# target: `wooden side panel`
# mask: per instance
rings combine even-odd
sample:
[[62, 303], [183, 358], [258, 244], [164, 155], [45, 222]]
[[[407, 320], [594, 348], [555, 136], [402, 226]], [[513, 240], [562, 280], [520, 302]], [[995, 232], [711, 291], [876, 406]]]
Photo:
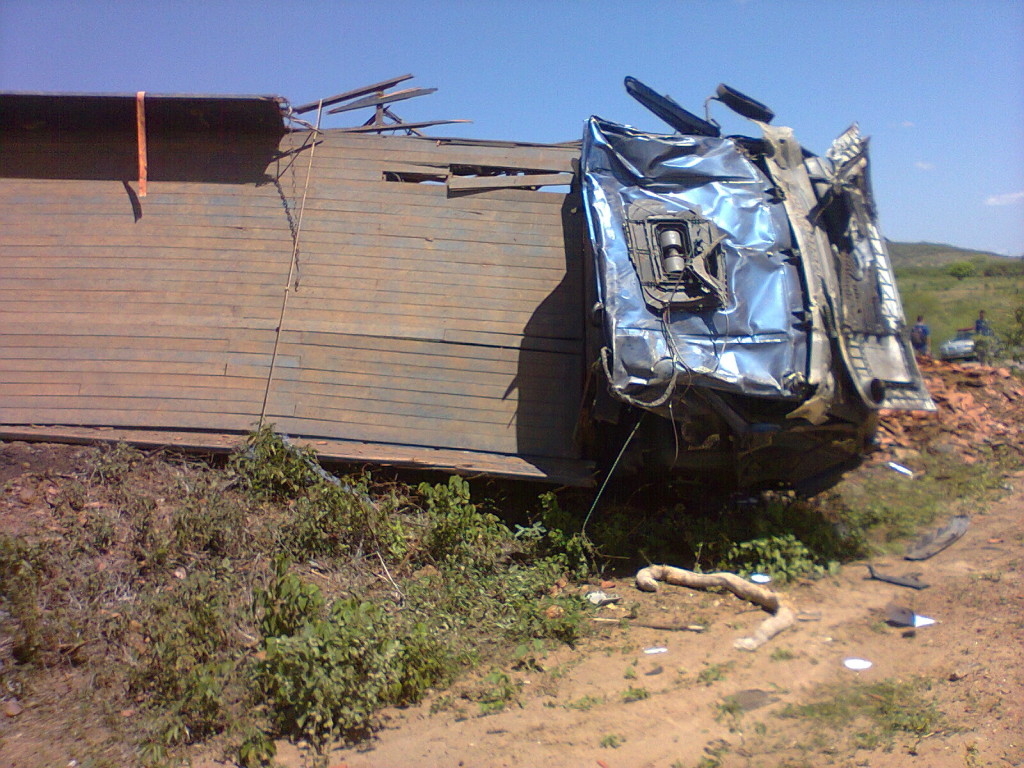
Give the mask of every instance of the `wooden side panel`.
[[[567, 247], [566, 223], [579, 218], [565, 194], [513, 189], [454, 195], [444, 185], [390, 180], [397, 165], [442, 169], [473, 164], [541, 170], [571, 168], [572, 150], [447, 146], [416, 139], [329, 135], [316, 147], [301, 225], [299, 283], [290, 297], [279, 351], [298, 361], [294, 368], [276, 367], [269, 414], [284, 430], [330, 437], [558, 458], [576, 456], [572, 437], [579, 405], [581, 365], [581, 322], [578, 242]], [[304, 184], [305, 165], [297, 161], [292, 167]]]
[[[0, 423], [18, 424], [104, 425], [246, 431], [259, 421], [293, 242], [282, 198], [273, 185], [150, 182], [147, 198], [137, 198], [134, 180], [0, 179]], [[259, 222], [260, 246], [253, 250], [249, 224]], [[206, 206], [207, 197], [218, 197], [225, 205]]]
[[327, 134], [311, 149], [308, 133], [288, 134], [263, 183], [150, 182], [148, 197], [139, 200], [129, 180], [0, 179], [0, 424], [190, 430], [221, 434], [246, 430], [259, 420], [266, 394], [266, 419], [283, 432], [360, 448], [357, 455], [420, 456], [439, 450], [457, 451], [461, 464], [512, 468], [501, 473], [565, 477], [577, 454], [572, 438], [579, 405], [581, 370], [581, 211], [566, 194], [515, 188], [454, 192], [442, 183], [413, 183], [417, 171], [491, 174], [498, 167], [546, 175], [571, 172], [574, 149], [448, 144], [413, 138]]

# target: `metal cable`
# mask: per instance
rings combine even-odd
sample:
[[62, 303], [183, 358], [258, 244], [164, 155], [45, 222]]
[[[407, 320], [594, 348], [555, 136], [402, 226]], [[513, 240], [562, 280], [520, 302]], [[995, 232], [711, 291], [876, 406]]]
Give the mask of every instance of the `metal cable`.
[[585, 536], [586, 527], [602, 496], [623, 455], [635, 436], [647, 412], [643, 410], [632, 431], [625, 441], [616, 458], [609, 470], [585, 518], [581, 528], [581, 536]]
[[321, 99], [318, 107], [316, 125], [312, 128], [309, 161], [298, 215], [293, 234], [293, 246], [290, 263], [288, 278], [284, 293], [276, 331], [272, 357], [263, 399], [259, 421], [259, 428], [264, 425], [271, 386], [275, 370], [282, 330], [291, 289], [297, 266], [301, 230], [305, 205], [311, 176], [311, 172], [316, 144], [316, 137], [320, 132], [320, 127], [323, 103]]

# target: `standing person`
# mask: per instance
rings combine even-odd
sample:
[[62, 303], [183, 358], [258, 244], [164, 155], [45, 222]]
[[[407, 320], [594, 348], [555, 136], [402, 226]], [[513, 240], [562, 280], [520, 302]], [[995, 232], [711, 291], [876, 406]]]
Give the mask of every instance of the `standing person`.
[[931, 356], [930, 345], [930, 330], [928, 326], [924, 321], [923, 315], [918, 315], [917, 320], [910, 333], [911, 344], [916, 354], [920, 355]]
[[975, 322], [975, 334], [977, 335], [992, 336], [993, 332], [986, 319], [984, 310], [980, 310], [978, 317]]

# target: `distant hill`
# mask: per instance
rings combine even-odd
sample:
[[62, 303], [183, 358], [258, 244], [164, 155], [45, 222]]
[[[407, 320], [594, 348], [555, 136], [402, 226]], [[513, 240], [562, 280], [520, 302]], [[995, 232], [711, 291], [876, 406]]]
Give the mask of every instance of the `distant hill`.
[[953, 263], [967, 261], [974, 262], [978, 261], [982, 262], [997, 261], [1004, 264], [1009, 258], [996, 253], [965, 249], [943, 244], [923, 242], [911, 243], [886, 241], [894, 268], [946, 266]]

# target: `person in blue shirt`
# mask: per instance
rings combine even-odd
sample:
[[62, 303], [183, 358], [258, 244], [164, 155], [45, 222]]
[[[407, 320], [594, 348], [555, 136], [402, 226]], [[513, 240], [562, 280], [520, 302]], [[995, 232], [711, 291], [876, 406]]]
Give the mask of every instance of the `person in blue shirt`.
[[912, 346], [916, 354], [930, 356], [930, 342], [931, 338], [929, 326], [924, 322], [923, 315], [919, 315], [915, 324], [911, 329], [910, 336]]
[[978, 317], [975, 322], [975, 334], [979, 335], [990, 336], [994, 334], [986, 319], [984, 310], [980, 310]]

